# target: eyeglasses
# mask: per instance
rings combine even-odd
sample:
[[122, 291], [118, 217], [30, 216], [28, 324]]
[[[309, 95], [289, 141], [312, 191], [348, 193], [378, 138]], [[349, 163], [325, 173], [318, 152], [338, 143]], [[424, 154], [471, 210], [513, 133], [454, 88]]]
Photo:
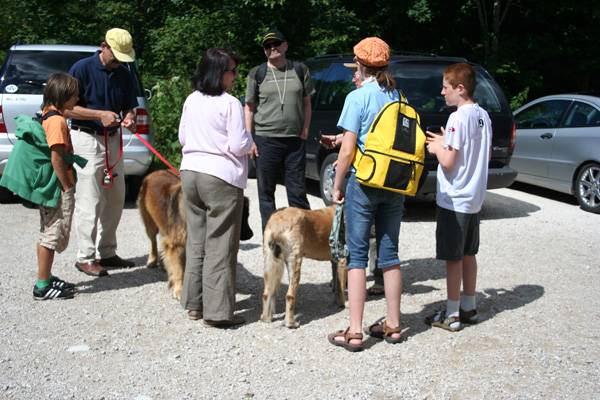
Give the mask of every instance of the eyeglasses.
[[234, 68], [225, 70], [225, 72], [232, 72], [233, 74], [237, 74], [237, 66], [235, 67]]
[[269, 50], [274, 47], [278, 47], [284, 42], [280, 41], [270, 41], [272, 42], [268, 42], [263, 45], [264, 49]]

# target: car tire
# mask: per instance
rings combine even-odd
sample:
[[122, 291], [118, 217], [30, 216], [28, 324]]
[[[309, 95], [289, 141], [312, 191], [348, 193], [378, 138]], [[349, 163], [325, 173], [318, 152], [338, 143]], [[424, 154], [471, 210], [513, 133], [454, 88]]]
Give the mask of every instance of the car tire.
[[142, 182], [145, 176], [143, 175], [137, 176], [139, 175], [131, 175], [126, 177], [126, 202], [135, 202], [137, 199], [139, 191], [141, 187]]
[[333, 163], [337, 160], [338, 154], [336, 153], [331, 153], [325, 157], [321, 165], [319, 177], [319, 185], [321, 197], [324, 202], [326, 206], [333, 204], [332, 198], [332, 194], [335, 175], [333, 172]]
[[577, 175], [575, 182], [574, 189], [575, 195], [581, 208], [586, 211], [594, 213], [600, 213], [600, 164], [596, 163], [588, 163], [583, 166]]

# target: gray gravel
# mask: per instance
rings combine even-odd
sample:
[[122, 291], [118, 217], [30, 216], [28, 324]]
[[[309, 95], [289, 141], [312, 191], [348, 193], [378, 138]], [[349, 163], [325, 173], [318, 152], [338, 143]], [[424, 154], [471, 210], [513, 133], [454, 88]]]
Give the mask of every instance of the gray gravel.
[[[327, 263], [304, 261], [297, 311], [300, 328], [292, 331], [282, 326], [285, 284], [278, 294], [276, 321], [270, 324], [258, 322], [262, 284], [262, 257], [255, 180], [250, 181], [247, 193], [251, 199], [251, 225], [257, 235], [240, 247], [238, 277], [238, 309], [250, 322], [236, 330], [217, 330], [188, 319], [178, 303], [168, 296], [165, 273], [144, 268], [148, 244], [137, 210], [131, 204], [125, 211], [119, 228], [120, 256], [134, 260], [139, 267], [112, 271], [109, 278], [92, 279], [73, 269], [76, 249], [73, 244], [55, 259], [54, 274], [78, 284], [80, 293], [74, 300], [33, 302], [31, 292], [36, 270], [34, 247], [39, 222], [38, 213], [19, 204], [0, 205], [3, 228], [0, 233], [0, 399], [251, 399], [325, 398], [330, 399], [497, 399], [540, 399], [555, 398], [594, 399], [600, 397], [600, 302], [598, 294], [600, 216], [581, 211], [568, 197], [546, 196], [510, 189], [489, 191], [482, 216], [478, 303], [483, 322], [455, 334], [427, 327], [422, 320], [445, 299], [444, 265], [434, 259], [435, 241], [434, 206], [430, 203], [409, 203], [401, 231], [401, 255], [405, 280], [401, 314], [407, 341], [397, 346], [369, 340], [366, 352], [353, 354], [327, 344], [326, 333], [346, 327], [348, 313], [335, 308], [329, 286], [330, 270]], [[384, 315], [384, 299], [369, 299], [365, 310], [366, 324]], [[323, 206], [319, 197], [309, 197], [314, 209]], [[278, 186], [279, 205], [284, 206], [285, 192]]]

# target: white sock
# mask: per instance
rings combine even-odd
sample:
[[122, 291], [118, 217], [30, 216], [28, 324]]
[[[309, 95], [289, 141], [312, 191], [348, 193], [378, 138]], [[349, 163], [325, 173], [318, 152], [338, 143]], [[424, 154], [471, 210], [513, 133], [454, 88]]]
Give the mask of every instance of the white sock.
[[458, 317], [459, 313], [460, 301], [453, 301], [449, 299], [447, 301], [446, 313], [446, 317], [450, 317], [453, 316]]
[[471, 296], [463, 295], [461, 295], [460, 303], [460, 307], [465, 311], [470, 311], [476, 309], [476, 304], [475, 295]]

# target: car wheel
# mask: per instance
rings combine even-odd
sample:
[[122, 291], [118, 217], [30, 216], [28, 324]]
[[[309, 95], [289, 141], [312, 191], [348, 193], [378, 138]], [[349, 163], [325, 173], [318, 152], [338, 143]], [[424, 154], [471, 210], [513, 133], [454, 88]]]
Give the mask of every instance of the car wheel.
[[141, 187], [142, 182], [145, 176], [143, 175], [140, 176], [136, 175], [126, 176], [126, 201], [131, 202], [135, 202], [137, 199], [139, 191]]
[[600, 165], [596, 163], [590, 163], [583, 166], [577, 176], [575, 183], [575, 194], [580, 206], [583, 210], [595, 213], [600, 213]]
[[333, 164], [337, 159], [338, 153], [331, 153], [325, 157], [322, 163], [320, 171], [319, 182], [321, 198], [327, 206], [333, 204], [332, 197], [333, 187], [335, 176], [335, 172], [333, 168]]

